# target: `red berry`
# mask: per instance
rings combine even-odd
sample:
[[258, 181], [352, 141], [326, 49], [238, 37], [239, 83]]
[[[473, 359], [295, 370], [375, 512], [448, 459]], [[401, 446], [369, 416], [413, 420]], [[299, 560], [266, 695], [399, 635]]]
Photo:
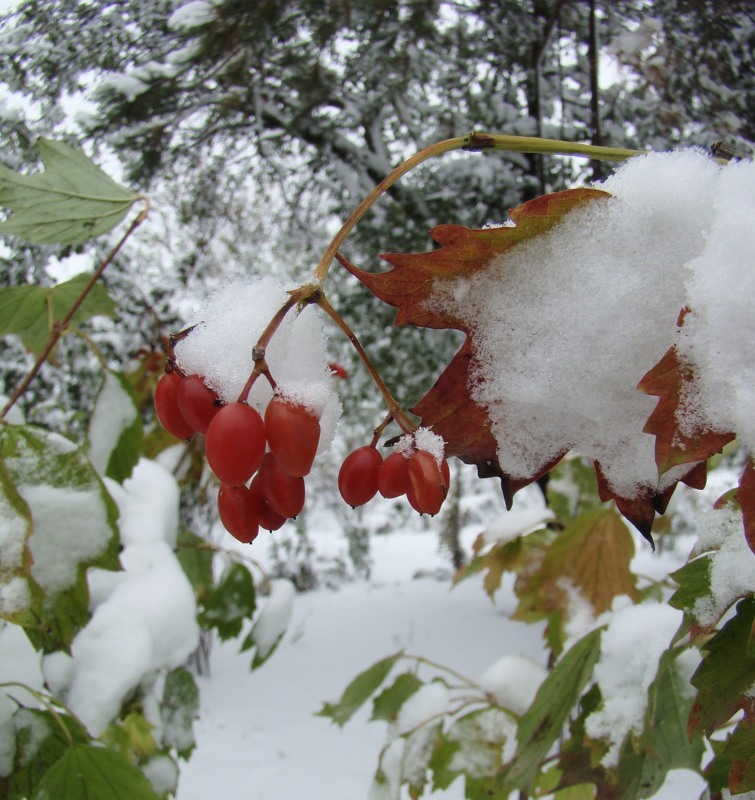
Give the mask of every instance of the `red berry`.
[[417, 450], [408, 458], [409, 487], [407, 491], [407, 498], [414, 509], [420, 513], [434, 515], [438, 513], [447, 495], [449, 479], [445, 476], [450, 474], [446, 463], [445, 470], [438, 463], [435, 456], [427, 451]]
[[287, 519], [295, 517], [300, 513], [304, 505], [305, 497], [305, 487], [304, 478], [297, 476], [293, 476], [281, 468], [272, 453], [267, 452], [264, 457], [259, 470], [259, 478], [263, 497], [272, 510]]
[[395, 498], [406, 494], [409, 485], [408, 466], [408, 457], [401, 452], [393, 452], [381, 464], [378, 471], [377, 482], [378, 490], [384, 498]]
[[179, 408], [185, 420], [198, 433], [205, 435], [210, 423], [220, 408], [221, 404], [217, 394], [207, 387], [199, 375], [193, 374], [185, 377], [177, 387], [177, 399]]
[[257, 411], [244, 403], [234, 402], [220, 408], [209, 425], [206, 436], [206, 455], [211, 468], [221, 482], [231, 485], [245, 484], [258, 468], [264, 454], [266, 441], [264, 424], [261, 417]]
[[338, 481], [339, 490], [346, 503], [354, 507], [363, 505], [373, 498], [378, 490], [378, 472], [383, 460], [381, 455], [373, 446], [367, 445], [357, 449], [347, 456], [343, 463], [339, 472]]
[[287, 518], [279, 514], [272, 509], [264, 496], [259, 471], [252, 481], [249, 487], [250, 498], [259, 519], [259, 526], [271, 532], [279, 529], [286, 522]]
[[218, 495], [218, 509], [221, 521], [228, 532], [238, 540], [244, 543], [249, 543], [255, 539], [259, 531], [259, 526], [256, 514], [256, 510], [248, 489], [245, 485], [233, 486], [223, 484], [220, 488]]
[[184, 418], [179, 407], [177, 396], [178, 388], [182, 381], [179, 375], [174, 372], [169, 372], [162, 375], [158, 382], [155, 393], [154, 403], [157, 416], [162, 426], [170, 433], [178, 439], [188, 439], [192, 437], [195, 431], [191, 425]]
[[304, 405], [292, 402], [277, 394], [269, 401], [265, 414], [265, 424], [269, 447], [280, 467], [293, 476], [302, 477], [310, 472], [317, 450], [320, 434], [320, 426], [318, 417]]

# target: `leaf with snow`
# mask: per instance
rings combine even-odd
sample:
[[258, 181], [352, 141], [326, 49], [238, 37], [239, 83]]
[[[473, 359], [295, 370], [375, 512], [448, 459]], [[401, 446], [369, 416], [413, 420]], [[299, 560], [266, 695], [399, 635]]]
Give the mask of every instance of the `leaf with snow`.
[[676, 466], [705, 461], [713, 455], [720, 452], [724, 446], [735, 438], [733, 433], [709, 429], [690, 432], [680, 429], [678, 414], [685, 388], [693, 379], [692, 367], [680, 360], [676, 347], [671, 347], [659, 362], [639, 382], [638, 387], [641, 391], [659, 398], [658, 403], [648, 419], [644, 430], [655, 437], [655, 458], [661, 475]]
[[111, 800], [158, 800], [158, 796], [152, 788], [143, 773], [121, 754], [108, 748], [85, 744], [74, 744], [45, 774], [30, 800], [80, 800], [84, 798], [107, 798]]
[[381, 685], [385, 680], [395, 664], [403, 655], [402, 650], [392, 655], [382, 659], [355, 677], [345, 689], [337, 703], [325, 703], [317, 715], [327, 717], [340, 726], [344, 725]]
[[233, 563], [227, 569], [216, 586], [202, 601], [202, 609], [198, 616], [198, 622], [204, 629], [215, 629], [222, 640], [234, 638], [240, 634], [244, 622], [251, 619], [256, 607], [256, 594], [253, 579], [248, 569], [240, 563]]
[[134, 392], [122, 374], [107, 370], [90, 419], [88, 431], [89, 457], [94, 467], [101, 474], [121, 483], [129, 477], [141, 456], [143, 447], [143, 431], [141, 417], [135, 403]]
[[593, 668], [600, 655], [601, 628], [590, 632], [565, 653], [556, 666], [541, 685], [533, 703], [520, 720], [517, 732], [518, 747], [512, 763], [500, 776], [496, 788], [500, 791], [518, 788], [529, 791], [537, 776], [542, 762], [561, 733], [592, 674]]
[[[81, 274], [54, 286], [17, 286], [0, 288], [0, 336], [17, 335], [25, 348], [36, 356], [40, 355], [48, 341], [55, 323], [63, 319], [79, 298], [91, 278], [89, 274]], [[96, 316], [112, 316], [115, 311], [115, 305], [100, 282], [92, 288], [72, 318], [71, 325], [77, 326]]]
[[88, 733], [76, 719], [58, 710], [54, 713], [31, 708], [21, 708], [15, 713], [16, 733], [16, 761], [20, 766], [11, 774], [7, 788], [7, 800], [25, 800], [33, 795], [35, 789], [47, 770], [61, 758], [72, 744], [86, 744], [89, 740]]
[[181, 758], [188, 758], [195, 746], [193, 723], [199, 716], [199, 691], [191, 673], [183, 667], [170, 671], [166, 677], [160, 709], [162, 721], [162, 738], [166, 745], [175, 748]]
[[[383, 255], [393, 269], [384, 273], [368, 273], [346, 263], [347, 268], [381, 300], [398, 308], [395, 324], [435, 328], [455, 328], [467, 334], [465, 343], [431, 389], [412, 411], [422, 417], [422, 424], [444, 438], [446, 456], [454, 456], [477, 466], [481, 477], [499, 476], [508, 506], [516, 491], [539, 477], [553, 467], [570, 448], [566, 446], [551, 462], [521, 480], [506, 474], [499, 464], [496, 442], [487, 410], [471, 397], [469, 386], [475, 379], [475, 334], [468, 321], [444, 309], [436, 309], [432, 301], [444, 284], [450, 285], [459, 278], [470, 278], [486, 269], [492, 259], [507, 253], [517, 246], [554, 228], [568, 212], [587, 203], [610, 197], [606, 192], [589, 189], [575, 189], [538, 198], [513, 209], [509, 214], [516, 226], [474, 230], [452, 225], [439, 226], [431, 231], [431, 236], [442, 247], [429, 253]], [[512, 338], [512, 348], [518, 343]]]
[[3, 472], [12, 482], [15, 490], [28, 507], [33, 528], [29, 536], [24, 528], [17, 526], [12, 544], [19, 548], [25, 540], [33, 560], [27, 571], [30, 603], [23, 625], [35, 647], [47, 650], [68, 648], [76, 632], [89, 618], [89, 594], [85, 571], [93, 565], [108, 570], [120, 570], [117, 552], [119, 538], [116, 524], [117, 508], [91, 464], [82, 451], [65, 438], [34, 426], [2, 425], [0, 429], [0, 457]]
[[263, 664], [274, 652], [285, 633], [291, 620], [296, 592], [294, 585], [289, 579], [275, 579], [270, 581], [269, 594], [249, 633], [242, 646], [242, 651], [254, 647], [254, 654], [251, 668], [255, 669]]
[[13, 215], [10, 219], [0, 223], [0, 235], [14, 235], [34, 243], [81, 244], [110, 230], [123, 220], [133, 204], [143, 198], [120, 186], [79, 150], [61, 142], [40, 138], [38, 142], [45, 172], [29, 175], [20, 174], [0, 165], [0, 205], [10, 209]]
[[698, 691], [689, 716], [688, 730], [690, 737], [702, 733], [708, 735], [728, 722], [733, 715], [745, 705], [755, 683], [755, 654], [749, 646], [755, 621], [755, 598], [750, 597], [738, 603], [735, 614], [704, 646], [705, 656], [690, 681]]
[[406, 700], [410, 697], [424, 684], [413, 672], [399, 674], [393, 684], [382, 691], [373, 701], [373, 709], [371, 720], [383, 720], [389, 722], [393, 721]]

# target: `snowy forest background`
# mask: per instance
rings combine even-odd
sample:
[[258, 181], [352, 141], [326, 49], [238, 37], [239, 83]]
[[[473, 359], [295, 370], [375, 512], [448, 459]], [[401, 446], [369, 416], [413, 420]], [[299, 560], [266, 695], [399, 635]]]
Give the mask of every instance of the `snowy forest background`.
[[[403, 602], [427, 609], [416, 625], [432, 626], [434, 607], [454, 621], [447, 590], [451, 573], [469, 564], [478, 532], [509, 525], [495, 482], [478, 480], [471, 469], [454, 464], [452, 495], [438, 518], [419, 520], [406, 504], [384, 501], [355, 514], [339, 499], [334, 476], [346, 452], [367, 441], [382, 415], [380, 399], [346, 339], [333, 330], [329, 344], [332, 359], [349, 374], [337, 383], [344, 411], [333, 450], [317, 463], [305, 512], [282, 530], [242, 551], [225, 540], [216, 520], [216, 487], [204, 466], [201, 442], [178, 446], [155, 422], [151, 402], [169, 334], [194, 322], [200, 300], [232, 282], [267, 274], [293, 286], [308, 276], [337, 227], [371, 188], [402, 160], [432, 142], [475, 131], [493, 131], [636, 149], [662, 150], [724, 141], [732, 151], [750, 157], [755, 139], [755, 12], [750, 2], [536, 0], [440, 2], [432, 0], [155, 1], [135, 3], [30, 0], [16, 4], [0, 20], [0, 161], [15, 171], [36, 169], [39, 135], [77, 144], [119, 182], [150, 197], [151, 214], [105, 272], [104, 283], [118, 313], [89, 320], [84, 337], [67, 336], [15, 407], [27, 421], [81, 442], [91, 435], [92, 410], [102, 401], [102, 366], [125, 376], [143, 424], [141, 482], [131, 501], [109, 487], [130, 525], [177, 527], [200, 621], [185, 624], [183, 643], [202, 640], [180, 676], [172, 663], [146, 658], [140, 684], [122, 690], [107, 744], [143, 768], [160, 796], [173, 791], [176, 763], [192, 751], [197, 681], [205, 694], [239, 702], [236, 690], [212, 695], [225, 675], [262, 686], [280, 658], [283, 687], [298, 680], [288, 639], [272, 654], [292, 601], [280, 579], [288, 579], [302, 595], [293, 600], [300, 633], [307, 630], [306, 617], [335, 590], [356, 605], [380, 582], [410, 582], [415, 573], [437, 577], [441, 592], [407, 587]], [[459, 153], [425, 165], [400, 182], [360, 224], [345, 248], [348, 259], [366, 269], [378, 269], [380, 253], [427, 250], [432, 226], [449, 222], [476, 228], [505, 222], [509, 209], [540, 195], [607, 177], [608, 163], [510, 153]], [[455, 332], [391, 327], [394, 310], [381, 306], [356, 280], [342, 279], [328, 292], [406, 408], [426, 392], [460, 344]], [[0, 241], [0, 283], [6, 287], [50, 286], [97, 265], [115, 238], [60, 248], [7, 237]], [[657, 533], [659, 557], [641, 563], [659, 581], [684, 562], [691, 545], [691, 509], [698, 501], [684, 496]], [[386, 633], [384, 650], [330, 643], [340, 651], [338, 684], [326, 679], [301, 728], [316, 737], [327, 722], [310, 718], [320, 703], [334, 699], [355, 673], [395, 649]], [[180, 800], [203, 796], [218, 782], [200, 755], [207, 708], [203, 702], [196, 750], [177, 791]], [[9, 396], [34, 362], [17, 337], [3, 336], [0, 389]], [[23, 738], [15, 702], [3, 706], [0, 767], [17, 762]], [[50, 688], [66, 669], [49, 656], [44, 674], [24, 661], [23, 676], [11, 669], [5, 679]], [[229, 650], [246, 634], [265, 665], [242, 678]], [[518, 534], [547, 519], [537, 489], [522, 498]], [[295, 797], [301, 790], [274, 773], [262, 780], [259, 797]], [[517, 652], [542, 661], [544, 652], [536, 634], [511, 634]], [[120, 612], [152, 626], [142, 585]], [[482, 590], [466, 581], [460, 588], [463, 601], [490, 607]], [[244, 798], [246, 773], [233, 771], [223, 794]], [[364, 739], [374, 767], [384, 735], [378, 725]], [[370, 777], [358, 789], [359, 775], [338, 797], [367, 796]], [[284, 738], [297, 722], [276, 723], [253, 723]], [[170, 705], [163, 688], [168, 668], [181, 699]], [[480, 672], [499, 648], [459, 666]], [[480, 625], [480, 636], [492, 640], [501, 617]], [[170, 468], [177, 484], [154, 471], [148, 458]], [[17, 653], [19, 646], [6, 625], [4, 653]], [[740, 462], [729, 452], [720, 467], [724, 477]], [[254, 582], [270, 631], [253, 605]], [[453, 633], [437, 657], [453, 657]], [[233, 552], [213, 558], [201, 543]], [[327, 662], [310, 654], [313, 670], [328, 670]], [[34, 781], [7, 790], [19, 799]], [[565, 790], [558, 800], [593, 797]], [[727, 486], [715, 478], [706, 498]], [[467, 775], [466, 797], [478, 790]], [[442, 641], [442, 625], [427, 646]], [[692, 795], [670, 788], [668, 798]], [[214, 653], [221, 661], [206, 677]], [[385, 615], [404, 614], [388, 603]], [[447, 796], [462, 796], [459, 781]], [[144, 518], [128, 515], [138, 503]], [[324, 783], [321, 796], [337, 797]]]

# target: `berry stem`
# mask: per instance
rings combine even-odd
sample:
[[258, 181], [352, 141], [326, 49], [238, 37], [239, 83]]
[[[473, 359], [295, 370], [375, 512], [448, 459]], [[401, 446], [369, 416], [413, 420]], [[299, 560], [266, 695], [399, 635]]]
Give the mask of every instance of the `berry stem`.
[[264, 375], [274, 391], [277, 385], [269, 369], [265, 356], [267, 346], [286, 316], [295, 306], [300, 310], [305, 306], [314, 303], [318, 303], [321, 295], [321, 287], [317, 284], [307, 283], [289, 292], [289, 298], [274, 315], [261, 335], [253, 349], [252, 357], [255, 365], [238, 398], [238, 402], [246, 402], [250, 392], [259, 375]]
[[386, 426], [390, 420], [394, 420], [406, 434], [413, 432], [417, 427], [402, 409], [400, 405], [388, 388], [379, 373], [373, 365], [356, 335], [346, 322], [332, 306], [323, 292], [320, 291], [315, 301], [335, 323], [347, 337], [359, 356], [384, 400], [388, 409], [389, 417], [381, 426], [380, 430]]
[[426, 161], [456, 150], [479, 151], [489, 150], [541, 154], [578, 156], [596, 160], [622, 160], [645, 152], [620, 148], [604, 147], [580, 143], [534, 137], [472, 132], [466, 135], [437, 142], [419, 151], [391, 171], [357, 206], [330, 243], [315, 270], [313, 278], [318, 285], [322, 285], [332, 263], [345, 239], [375, 202], [404, 175]]
[[61, 337], [66, 333], [73, 318], [107, 267], [112, 261], [130, 236], [142, 223], [147, 216], [150, 207], [148, 198], [142, 197], [145, 206], [135, 218], [121, 238], [100, 263], [85, 286], [64, 317], [60, 320], [50, 319], [50, 336], [44, 348], [26, 376], [15, 390], [6, 404], [0, 412], [1, 421], [23, 395], [50, 356]]

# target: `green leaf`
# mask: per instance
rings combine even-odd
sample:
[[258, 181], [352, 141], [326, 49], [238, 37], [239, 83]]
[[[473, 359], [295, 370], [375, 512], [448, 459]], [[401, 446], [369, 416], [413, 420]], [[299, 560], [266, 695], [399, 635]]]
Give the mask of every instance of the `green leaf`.
[[113, 722], [104, 732], [101, 736], [102, 741], [111, 748], [120, 752], [131, 762], [143, 757], [148, 757], [154, 755], [158, 749], [153, 734], [154, 726], [143, 714], [132, 711], [124, 717]]
[[[90, 274], [82, 273], [62, 283], [52, 286], [21, 286], [0, 288], [0, 336], [9, 335], [19, 336], [25, 348], [38, 357], [47, 344], [55, 322], [63, 319], [81, 295], [91, 278]], [[79, 326], [94, 316], [114, 316], [116, 306], [101, 283], [96, 283], [71, 320], [71, 326]]]
[[130, 476], [142, 453], [143, 439], [143, 431], [141, 419], [131, 387], [121, 374], [106, 370], [89, 425], [88, 436], [89, 446], [88, 455], [97, 472], [121, 483]]
[[237, 637], [241, 631], [244, 622], [252, 618], [256, 607], [254, 582], [248, 569], [240, 563], [232, 563], [218, 584], [203, 601], [203, 608], [197, 619], [203, 628], [216, 630], [222, 640]]
[[517, 733], [518, 747], [511, 766], [502, 774], [498, 788], [518, 788], [529, 791], [548, 752], [561, 734], [573, 708], [579, 699], [592, 674], [592, 670], [599, 656], [602, 629], [596, 629], [581, 639], [565, 653], [540, 687], [532, 704], [520, 719]]
[[129, 762], [122, 754], [104, 747], [78, 744], [69, 748], [63, 756], [46, 772], [31, 800], [146, 800], [159, 800], [143, 773]]
[[343, 726], [377, 689], [384, 681], [399, 658], [403, 655], [403, 651], [398, 652], [377, 662], [354, 678], [344, 691], [339, 701], [335, 704], [325, 703], [322, 709], [315, 715], [331, 718], [338, 726]]
[[67, 649], [77, 631], [89, 618], [89, 595], [85, 571], [92, 566], [108, 569], [119, 569], [118, 548], [117, 508], [91, 464], [82, 451], [65, 438], [36, 426], [0, 425], [0, 461], [6, 499], [12, 495], [9, 484], [27, 506], [32, 524], [32, 532], [19, 525], [9, 531], [15, 538], [6, 545], [21, 552], [25, 542], [34, 561], [23, 561], [21, 577], [27, 582], [29, 603], [20, 622], [34, 645], [45, 650]]
[[728, 786], [732, 793], [741, 794], [755, 790], [755, 716], [748, 713], [739, 723], [726, 742], [724, 753], [729, 759], [730, 766]]
[[174, 747], [181, 758], [187, 759], [195, 746], [193, 723], [199, 716], [199, 691], [192, 675], [187, 669], [180, 667], [167, 674], [160, 708], [163, 725], [163, 741], [169, 747]]
[[690, 616], [694, 616], [693, 611], [698, 601], [711, 595], [710, 573], [712, 562], [711, 556], [707, 555], [691, 560], [681, 568], [669, 576], [679, 585], [677, 589], [668, 601], [671, 606], [683, 611]]
[[8, 785], [7, 800], [26, 800], [31, 796], [42, 777], [65, 753], [72, 743], [89, 743], [89, 736], [78, 720], [58, 711], [55, 716], [49, 711], [21, 707], [14, 716], [16, 727], [16, 761], [17, 767], [11, 774]]
[[213, 589], [213, 565], [214, 551], [202, 538], [182, 527], [178, 534], [176, 555], [192, 587], [198, 603], [202, 606]]
[[690, 736], [702, 733], [709, 735], [727, 722], [741, 707], [755, 683], [755, 656], [748, 654], [747, 650], [755, 617], [755, 598], [749, 598], [738, 602], [736, 613], [705, 645], [706, 654], [690, 681], [698, 690], [690, 715], [688, 731]]
[[390, 722], [394, 720], [404, 702], [424, 684], [414, 673], [407, 672], [399, 675], [391, 686], [386, 688], [373, 701], [373, 712], [370, 720], [382, 720]]
[[687, 724], [692, 704], [693, 697], [689, 684], [680, 674], [677, 668], [677, 659], [684, 649], [669, 649], [662, 654], [656, 677], [649, 689], [649, 698], [646, 716], [646, 732], [642, 742], [647, 750], [655, 754], [663, 766], [663, 775], [670, 769], [684, 768], [695, 770], [699, 769], [704, 748], [702, 740], [698, 737], [690, 740], [687, 733]]
[[112, 229], [124, 218], [133, 204], [142, 198], [116, 183], [81, 151], [61, 142], [40, 138], [38, 142], [45, 172], [29, 175], [19, 174], [0, 164], [0, 206], [5, 206], [13, 212], [12, 218], [0, 224], [0, 234], [18, 236], [33, 243], [81, 244]]

